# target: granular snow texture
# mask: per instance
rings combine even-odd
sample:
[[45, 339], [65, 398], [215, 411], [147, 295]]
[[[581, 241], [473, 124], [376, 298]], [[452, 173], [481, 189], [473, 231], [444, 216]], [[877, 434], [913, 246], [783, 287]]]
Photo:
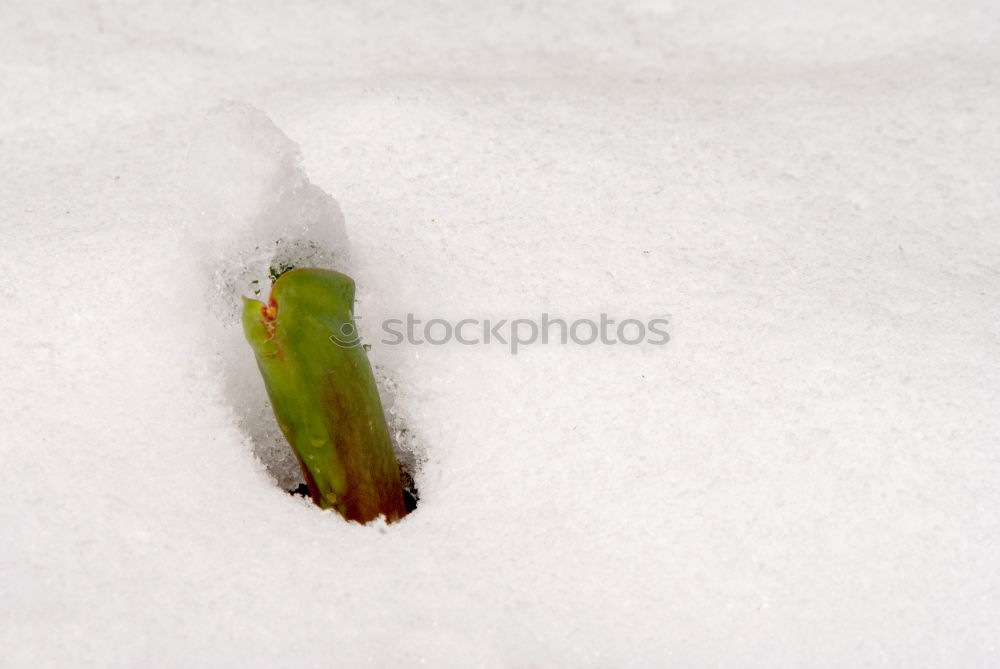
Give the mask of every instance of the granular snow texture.
[[[4, 325], [0, 332], [0, 667], [660, 666], [998, 666], [1000, 612], [1000, 4], [968, 1], [469, 3], [249, 3], [13, 2], [0, 15], [0, 267]], [[234, 315], [240, 296], [267, 289], [271, 264], [285, 261], [347, 268], [358, 283], [358, 313], [403, 460], [415, 474], [421, 505], [401, 523], [358, 526], [285, 492], [298, 482]], [[536, 345], [384, 344], [379, 323], [409, 314], [421, 319], [667, 318], [666, 345]]]

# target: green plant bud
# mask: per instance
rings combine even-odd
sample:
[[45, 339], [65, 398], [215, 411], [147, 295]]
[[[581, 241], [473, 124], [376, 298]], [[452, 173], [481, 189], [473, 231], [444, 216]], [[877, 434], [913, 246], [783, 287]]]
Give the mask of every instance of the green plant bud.
[[253, 299], [244, 299], [243, 330], [253, 350], [279, 425], [299, 460], [313, 501], [322, 508], [333, 508], [346, 519], [365, 523], [383, 514], [390, 523], [407, 514], [400, 473], [369, 361], [357, 337], [353, 314], [355, 284], [350, 277], [334, 271], [306, 268], [284, 272], [273, 285], [268, 305]]

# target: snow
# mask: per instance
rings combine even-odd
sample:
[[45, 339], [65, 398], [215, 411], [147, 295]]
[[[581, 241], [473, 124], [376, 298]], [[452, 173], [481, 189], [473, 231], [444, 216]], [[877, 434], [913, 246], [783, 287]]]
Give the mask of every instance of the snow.
[[[617, 3], [269, 3], [13, 2], [0, 19], [0, 265], [5, 319], [0, 397], [0, 666], [707, 666], [995, 666], [1000, 615], [1000, 317], [999, 306], [1000, 11], [993, 2], [644, 2]], [[239, 294], [275, 258], [270, 245], [348, 267], [358, 284], [358, 312], [405, 460], [416, 473], [420, 507], [398, 524], [352, 525], [285, 492], [296, 476], [268, 418], [251, 353], [228, 315]], [[504, 346], [390, 346], [379, 343], [379, 322], [411, 313], [423, 318], [670, 318], [666, 346], [533, 345], [512, 354]]]

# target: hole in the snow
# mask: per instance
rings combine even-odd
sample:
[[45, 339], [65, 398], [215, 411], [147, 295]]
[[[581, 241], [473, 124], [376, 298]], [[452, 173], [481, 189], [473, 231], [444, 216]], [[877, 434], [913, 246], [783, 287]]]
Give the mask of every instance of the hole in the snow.
[[401, 467], [401, 472], [404, 489], [404, 497], [408, 513], [414, 511], [417, 507], [419, 499], [419, 492], [412, 476]]
[[[417, 507], [419, 500], [419, 492], [416, 486], [412, 475], [401, 466], [400, 471], [403, 487], [404, 500], [407, 508], [407, 514], [413, 512]], [[310, 497], [308, 486], [304, 483], [300, 483], [296, 488], [287, 491], [289, 494], [308, 498]]]

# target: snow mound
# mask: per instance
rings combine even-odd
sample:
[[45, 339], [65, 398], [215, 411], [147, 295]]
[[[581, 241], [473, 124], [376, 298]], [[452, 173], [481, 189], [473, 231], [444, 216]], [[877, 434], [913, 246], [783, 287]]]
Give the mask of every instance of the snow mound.
[[300, 149], [262, 111], [241, 102], [225, 102], [209, 112], [189, 149], [189, 187], [195, 210], [188, 227], [189, 239], [207, 289], [206, 300], [209, 310], [209, 339], [215, 343], [227, 397], [238, 417], [240, 426], [252, 440], [254, 450], [283, 488], [295, 489], [302, 479], [296, 459], [276, 424], [266, 393], [243, 337], [239, 316], [244, 297], [266, 300], [274, 278], [292, 267], [325, 267], [350, 273], [349, 244], [340, 207], [334, 198], [311, 182], [302, 169]]

